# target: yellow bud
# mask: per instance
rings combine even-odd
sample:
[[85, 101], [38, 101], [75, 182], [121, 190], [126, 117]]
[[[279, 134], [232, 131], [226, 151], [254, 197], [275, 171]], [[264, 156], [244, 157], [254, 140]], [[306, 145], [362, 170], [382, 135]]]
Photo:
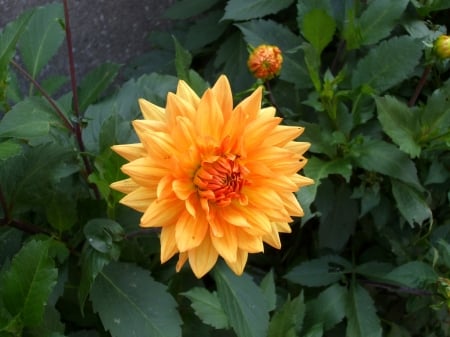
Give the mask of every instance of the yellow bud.
[[444, 59], [450, 58], [450, 36], [446, 35], [441, 35], [435, 40], [434, 45], [434, 49], [436, 54], [439, 58]]
[[280, 49], [276, 46], [263, 44], [255, 48], [251, 53], [248, 59], [247, 64], [249, 69], [256, 78], [264, 80], [269, 80], [275, 77], [280, 73], [283, 60], [282, 54]]

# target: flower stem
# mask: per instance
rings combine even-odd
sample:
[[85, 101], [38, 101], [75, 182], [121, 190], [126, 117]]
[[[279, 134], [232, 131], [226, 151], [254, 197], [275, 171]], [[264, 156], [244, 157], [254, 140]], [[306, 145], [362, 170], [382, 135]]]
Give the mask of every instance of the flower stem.
[[427, 66], [426, 66], [418, 83], [416, 87], [415, 91], [413, 95], [410, 99], [408, 103], [408, 106], [411, 107], [415, 104], [417, 99], [421, 92], [427, 80], [429, 74], [431, 70], [431, 66], [429, 65]]
[[272, 93], [270, 84], [268, 80], [266, 81], [264, 81], [264, 86], [269, 95], [269, 99], [271, 103], [276, 109], [280, 117], [283, 117], [283, 115], [279, 107], [276, 102], [275, 98]]

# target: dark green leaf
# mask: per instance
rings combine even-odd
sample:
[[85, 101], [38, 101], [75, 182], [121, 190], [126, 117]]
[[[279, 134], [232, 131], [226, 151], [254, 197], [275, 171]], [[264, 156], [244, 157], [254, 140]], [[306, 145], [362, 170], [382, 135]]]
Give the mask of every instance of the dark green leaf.
[[111, 254], [112, 257], [117, 256], [118, 252], [118, 248], [115, 242], [121, 241], [123, 238], [124, 232], [122, 227], [116, 222], [112, 220], [108, 219], [90, 219], [86, 224], [83, 229], [83, 231], [89, 245], [100, 253]]
[[438, 275], [429, 264], [419, 261], [412, 261], [395, 268], [390, 273], [386, 274], [385, 279], [391, 282], [411, 288], [421, 288], [431, 284], [433, 284], [437, 281]]
[[192, 56], [190, 52], [181, 45], [178, 40], [174, 37], [173, 37], [175, 48], [176, 53], [175, 58], [175, 63], [177, 75], [180, 80], [183, 80], [189, 83], [189, 71], [192, 60]]
[[98, 313], [105, 328], [110, 332], [113, 337], [128, 337], [132, 336], [147, 337], [181, 337], [181, 320], [176, 309], [176, 302], [168, 292], [166, 286], [155, 281], [146, 270], [132, 264], [126, 263], [112, 262], [98, 275], [92, 287], [90, 296], [94, 310]]
[[195, 287], [186, 292], [181, 293], [192, 301], [191, 305], [194, 310], [196, 314], [204, 323], [209, 325], [217, 329], [227, 329], [229, 326], [228, 320], [219, 300], [216, 293], [212, 293], [204, 288]]
[[349, 272], [351, 265], [348, 261], [338, 256], [330, 255], [304, 262], [298, 265], [286, 274], [285, 278], [292, 282], [305, 286], [313, 287], [326, 286], [331, 284], [340, 280], [345, 273]]
[[427, 139], [434, 138], [443, 134], [448, 134], [450, 127], [450, 107], [449, 103], [450, 99], [450, 80], [446, 80], [448, 81], [441, 87], [435, 90], [429, 98], [422, 112], [420, 122], [422, 129], [422, 137], [427, 140]]
[[373, 44], [388, 36], [398, 22], [410, 0], [398, 0], [394, 1], [388, 0], [374, 0], [369, 3], [369, 5], [362, 14], [359, 20], [361, 37], [363, 46]]
[[321, 9], [314, 9], [307, 13], [303, 18], [302, 28], [301, 31], [303, 35], [314, 47], [319, 55], [321, 54], [323, 49], [331, 42], [336, 28], [336, 24], [333, 18], [329, 16], [325, 10]]
[[164, 15], [171, 19], [185, 19], [193, 17], [198, 15], [214, 6], [220, 0], [183, 0], [173, 3], [166, 11]]
[[38, 241], [32, 240], [27, 243], [15, 256], [8, 271], [4, 275], [0, 282], [0, 297], [9, 313], [15, 316], [20, 315], [23, 324], [27, 326], [33, 326], [37, 325], [42, 321], [46, 304], [50, 294], [56, 283], [57, 277], [57, 270], [54, 266], [54, 262], [49, 253], [49, 247], [50, 241]]
[[219, 264], [214, 270], [213, 275], [217, 285], [218, 297], [227, 316], [230, 324], [236, 333], [238, 337], [265, 337], [267, 333], [269, 318], [267, 303], [259, 287], [245, 274], [237, 277], [225, 264]]
[[417, 65], [422, 55], [422, 43], [407, 36], [401, 36], [389, 39], [372, 48], [368, 54], [358, 62], [352, 77], [352, 86], [355, 88], [365, 85], [370, 86], [380, 93], [390, 88], [411, 76], [414, 69]]
[[220, 37], [228, 27], [229, 23], [224, 21], [220, 22], [220, 19], [223, 14], [223, 10], [216, 10], [205, 15], [197, 19], [194, 24], [189, 27], [185, 40], [185, 45], [186, 49], [191, 50], [196, 50], [201, 48], [212, 42], [217, 41]]
[[80, 111], [85, 111], [89, 105], [95, 102], [99, 99], [101, 95], [115, 79], [119, 71], [120, 65], [111, 63], [104, 63], [93, 70], [84, 77], [80, 84], [79, 95], [79, 107]]
[[319, 294], [317, 298], [307, 303], [307, 310], [305, 319], [305, 323], [309, 328], [319, 324], [323, 325], [324, 330], [329, 330], [344, 319], [345, 315], [345, 303], [348, 292], [346, 288], [337, 284], [333, 284]]
[[357, 284], [350, 288], [351, 289], [348, 295], [348, 298], [346, 306], [346, 315], [348, 320], [346, 334], [347, 337], [382, 337], [382, 328], [372, 299], [369, 294], [364, 288]]
[[6, 260], [10, 260], [19, 250], [21, 247], [23, 234], [20, 230], [10, 227], [3, 226], [0, 230], [0, 266], [4, 266]]
[[277, 299], [277, 298], [274, 275], [272, 268], [265, 276], [262, 280], [260, 286], [261, 289], [266, 299], [268, 306], [269, 311], [275, 310]]
[[43, 68], [55, 54], [64, 40], [65, 34], [58, 21], [63, 17], [63, 6], [59, 3], [53, 3], [36, 9], [26, 29], [22, 35], [19, 42], [19, 48], [22, 59], [30, 75], [35, 79]]
[[68, 230], [76, 223], [78, 215], [77, 213], [76, 204], [73, 199], [69, 199], [69, 196], [60, 196], [57, 198], [52, 198], [46, 206], [46, 213], [47, 219], [51, 226], [60, 232], [63, 232]]
[[306, 332], [303, 336], [304, 337], [322, 337], [323, 335], [323, 325], [319, 323], [315, 325]]
[[13, 140], [8, 140], [0, 142], [0, 161], [2, 161], [19, 154], [21, 152], [22, 148], [20, 144]]
[[237, 0], [228, 0], [227, 4], [225, 8], [225, 15], [223, 16], [223, 20], [233, 20], [237, 21], [242, 20], [246, 20], [263, 17], [270, 14], [274, 14], [287, 7], [293, 3], [293, 0], [249, 0], [245, 1]]
[[424, 222], [428, 220], [432, 221], [432, 212], [423, 195], [420, 194], [417, 190], [410, 186], [402, 182], [393, 179], [391, 180], [392, 186], [392, 193], [396, 201], [397, 208], [403, 216], [406, 219], [410, 226], [414, 226], [416, 224], [423, 225]]
[[303, 293], [297, 297], [293, 299], [288, 299], [279, 310], [277, 310], [270, 322], [267, 337], [277, 337], [281, 336], [286, 337], [294, 337], [298, 336], [297, 332], [303, 321], [305, 313], [305, 307]]

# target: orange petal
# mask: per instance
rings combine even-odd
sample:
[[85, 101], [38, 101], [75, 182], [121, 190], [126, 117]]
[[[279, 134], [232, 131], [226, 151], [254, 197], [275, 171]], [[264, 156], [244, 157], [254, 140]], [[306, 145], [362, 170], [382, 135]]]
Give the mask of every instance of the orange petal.
[[191, 195], [191, 194], [196, 192], [196, 188], [194, 184], [193, 183], [192, 179], [177, 179], [172, 182], [172, 188], [178, 198], [182, 200], [187, 200]]
[[235, 261], [229, 261], [225, 260], [225, 261], [230, 268], [234, 273], [238, 275], [242, 275], [243, 272], [248, 258], [248, 254], [246, 251], [240, 250], [239, 250], [237, 254], [237, 257]]
[[138, 100], [138, 101], [141, 111], [145, 119], [150, 120], [155, 120], [164, 121], [165, 119], [165, 109], [162, 108], [142, 98]]
[[275, 146], [284, 146], [284, 145], [300, 136], [304, 132], [304, 128], [293, 126], [279, 125], [274, 128], [270, 134], [268, 134], [264, 141], [264, 144]]
[[197, 111], [195, 117], [195, 122], [196, 129], [198, 134], [208, 137], [212, 137], [215, 141], [219, 141], [220, 136], [222, 128], [224, 123], [223, 114], [220, 106], [216, 99], [216, 98], [211, 89], [208, 89], [204, 94], [198, 106]]
[[197, 107], [200, 101], [200, 99], [197, 95], [192, 89], [185, 81], [181, 80], [178, 83], [177, 88], [176, 95], [182, 98], [195, 108]]
[[260, 86], [249, 96], [243, 100], [236, 106], [235, 110], [242, 109], [246, 116], [247, 123], [254, 120], [257, 116], [258, 115], [261, 108], [262, 94], [262, 87]]
[[123, 193], [127, 194], [137, 189], [140, 185], [139, 185], [130, 178], [126, 178], [128, 179], [121, 180], [110, 184], [110, 188], [114, 189]]
[[164, 226], [161, 231], [160, 238], [161, 246], [161, 250], [160, 255], [161, 263], [164, 263], [174, 256], [178, 251], [178, 250], [175, 239], [175, 233], [176, 225], [171, 225], [169, 226]]
[[283, 201], [284, 206], [291, 216], [301, 216], [305, 215], [294, 193], [285, 192], [287, 193], [281, 193], [279, 194], [280, 196]]
[[209, 235], [206, 235], [200, 246], [194, 249], [188, 251], [189, 263], [196, 277], [199, 278], [203, 277], [206, 273], [210, 271], [217, 261], [218, 254], [211, 242]]
[[178, 249], [180, 252], [184, 252], [194, 248], [198, 247], [204, 239], [208, 229], [208, 223], [205, 217], [201, 214], [197, 217], [193, 217], [185, 210], [180, 216], [177, 222], [176, 227], [175, 238]]
[[146, 151], [141, 143], [135, 143], [137, 144], [116, 145], [112, 146], [111, 149], [118, 154], [129, 161], [132, 161], [141, 157], [143, 157], [146, 155]]
[[188, 253], [186, 252], [179, 254], [179, 259], [176, 265], [176, 271], [179, 272], [185, 263], [188, 259]]
[[168, 173], [168, 169], [154, 166], [154, 162], [150, 159], [145, 157], [146, 158], [140, 158], [124, 165], [121, 168], [124, 173], [128, 175], [139, 184], [148, 187], [155, 186], [155, 190], [160, 179]]
[[176, 224], [181, 212], [184, 210], [184, 203], [177, 198], [168, 199], [156, 200], [152, 202], [145, 212], [141, 219], [140, 227], [163, 227], [163, 226]]
[[163, 177], [162, 177], [157, 186], [157, 191], [156, 191], [158, 200], [159, 199], [164, 199], [173, 196], [172, 184], [173, 178], [171, 175], [167, 175]]
[[158, 158], [165, 159], [170, 158], [173, 154], [177, 153], [176, 147], [173, 143], [173, 141], [167, 133], [163, 132], [148, 132], [140, 136], [143, 143], [147, 150], [155, 159]]
[[[223, 236], [215, 236], [211, 230], [211, 235], [210, 235], [212, 243], [220, 256], [229, 261], [232, 262], [236, 261], [238, 248], [237, 233], [236, 228], [226, 223], [222, 223], [221, 228], [222, 226]], [[221, 218], [216, 220], [222, 222]]]
[[212, 88], [212, 91], [218, 103], [223, 115], [224, 120], [229, 120], [233, 107], [233, 99], [230, 84], [226, 76], [221, 75]]
[[252, 235], [243, 230], [237, 229], [238, 233], [237, 235], [238, 239], [238, 246], [240, 250], [242, 250], [246, 251], [250, 253], [254, 253], [263, 252], [264, 250], [263, 242], [261, 236]]
[[177, 95], [170, 93], [167, 97], [166, 110], [169, 120], [170, 125], [174, 125], [177, 117], [182, 116], [188, 117], [189, 119], [194, 120], [196, 114], [196, 110], [198, 103], [194, 105], [190, 102], [189, 97], [187, 100]]
[[149, 206], [153, 203], [156, 197], [156, 193], [154, 189], [151, 189], [143, 187], [140, 187], [135, 190], [131, 192], [121, 199], [120, 203], [132, 208], [140, 212], [145, 212]]

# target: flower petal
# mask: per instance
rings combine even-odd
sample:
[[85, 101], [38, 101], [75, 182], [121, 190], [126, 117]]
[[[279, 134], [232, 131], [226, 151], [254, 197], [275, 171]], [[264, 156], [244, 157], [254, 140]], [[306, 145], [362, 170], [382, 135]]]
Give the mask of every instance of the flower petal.
[[135, 182], [130, 178], [126, 178], [128, 179], [121, 180], [110, 184], [110, 188], [114, 189], [120, 192], [127, 194], [137, 189], [140, 185]]
[[184, 203], [177, 198], [168, 199], [156, 200], [152, 202], [145, 212], [141, 219], [140, 227], [161, 227], [176, 224], [181, 212], [184, 210]]
[[208, 230], [208, 222], [203, 214], [199, 214], [199, 217], [194, 217], [185, 210], [180, 216], [176, 224], [175, 240], [179, 251], [184, 252], [194, 248], [198, 247], [204, 239], [206, 234]]
[[237, 254], [237, 257], [235, 261], [231, 261], [225, 260], [225, 261], [232, 271], [237, 275], [242, 275], [243, 272], [248, 258], [248, 252], [247, 252], [243, 250], [239, 250]]
[[231, 226], [227, 223], [220, 219], [216, 218], [216, 223], [219, 222], [222, 230], [223, 234], [222, 236], [216, 236], [211, 230], [211, 235], [210, 235], [212, 243], [220, 256], [227, 260], [231, 262], [235, 261], [237, 257], [238, 244], [237, 237], [237, 232], [235, 227]]
[[214, 94], [222, 112], [224, 120], [229, 120], [233, 107], [233, 99], [230, 84], [226, 76], [221, 75], [214, 85], [211, 90]]
[[200, 245], [196, 248], [188, 251], [189, 263], [196, 277], [199, 278], [203, 277], [206, 273], [210, 271], [215, 264], [218, 258], [218, 254], [211, 241], [208, 234], [205, 238]]
[[182, 200], [187, 200], [191, 195], [191, 194], [196, 192], [196, 188], [194, 184], [193, 183], [192, 179], [177, 179], [172, 182], [172, 188], [178, 198]]
[[142, 98], [138, 100], [138, 101], [141, 111], [145, 119], [150, 120], [155, 120], [164, 121], [165, 119], [165, 109], [162, 108]]
[[130, 161], [137, 159], [146, 155], [146, 151], [141, 143], [136, 143], [138, 144], [115, 145], [111, 147], [112, 150], [127, 160]]
[[176, 241], [174, 239], [175, 235], [176, 225], [168, 225], [170, 226], [166, 226], [162, 227], [161, 234], [160, 233], [161, 250], [160, 255], [161, 263], [164, 263], [174, 256], [178, 251], [177, 244], [176, 246]]
[[120, 203], [132, 208], [140, 212], [145, 212], [150, 205], [156, 198], [156, 191], [152, 188], [140, 187], [135, 190], [131, 192], [121, 199]]

